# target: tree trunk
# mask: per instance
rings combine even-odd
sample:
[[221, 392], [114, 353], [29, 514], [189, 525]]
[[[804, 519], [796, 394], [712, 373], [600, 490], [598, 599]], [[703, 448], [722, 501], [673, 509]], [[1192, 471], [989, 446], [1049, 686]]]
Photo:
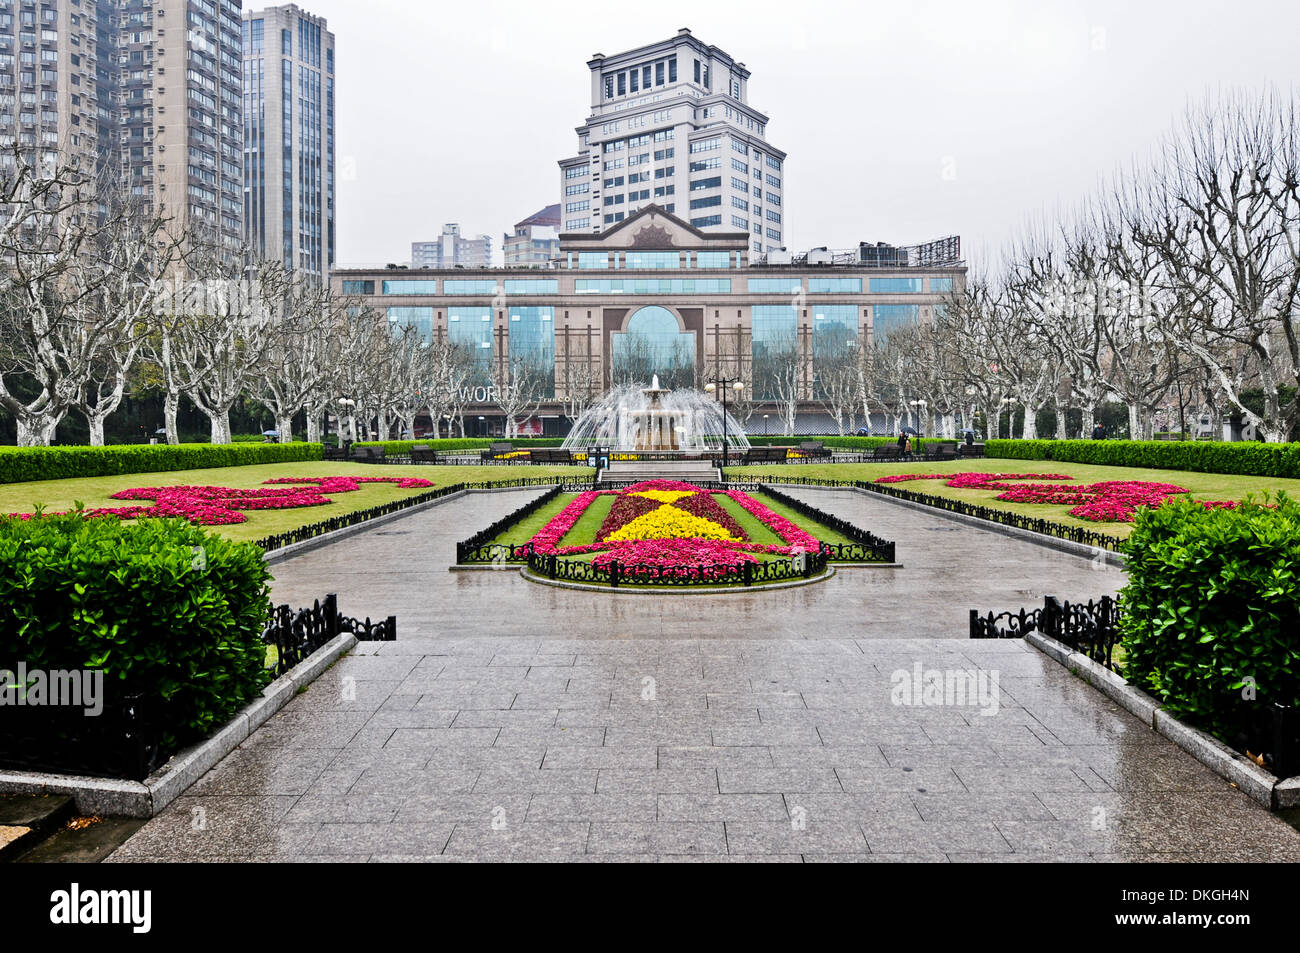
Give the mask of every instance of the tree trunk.
[[54, 438], [56, 429], [60, 418], [47, 415], [35, 415], [25, 419], [21, 417], [17, 418], [17, 445], [25, 447], [50, 446]]
[[308, 442], [313, 443], [321, 442], [321, 438], [320, 415], [315, 408], [307, 408], [307, 438]]
[[277, 416], [276, 427], [279, 433], [279, 442], [284, 443], [292, 442], [293, 436], [292, 427], [293, 419], [293, 415], [288, 416]]
[[1022, 439], [1029, 440], [1037, 439], [1037, 408], [1032, 408], [1025, 405], [1022, 426]]
[[1128, 401], [1127, 406], [1129, 421], [1129, 438], [1132, 440], [1143, 440], [1141, 404], [1137, 401]]
[[179, 445], [179, 438], [177, 420], [180, 395], [178, 391], [168, 391], [165, 397], [164, 405], [166, 440], [169, 445]]
[[211, 424], [210, 435], [211, 444], [218, 445], [228, 444], [232, 443], [228, 410], [218, 413], [209, 414]]
[[105, 416], [97, 414], [86, 414], [89, 431], [89, 445], [94, 446], [101, 447], [105, 445]]
[[1058, 398], [1054, 403], [1054, 409], [1056, 417], [1055, 436], [1057, 440], [1068, 440], [1067, 424], [1068, 408], [1068, 404]]

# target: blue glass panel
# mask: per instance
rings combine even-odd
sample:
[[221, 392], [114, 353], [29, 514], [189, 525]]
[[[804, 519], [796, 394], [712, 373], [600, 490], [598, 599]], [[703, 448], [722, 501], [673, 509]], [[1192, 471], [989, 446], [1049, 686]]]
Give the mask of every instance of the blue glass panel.
[[922, 293], [922, 280], [918, 278], [871, 278], [870, 283], [870, 289], [871, 293], [892, 294], [901, 294]]
[[433, 279], [411, 280], [383, 280], [382, 285], [382, 294], [387, 295], [437, 295], [437, 281]]
[[831, 278], [809, 277], [808, 282], [809, 293], [862, 293], [862, 280], [858, 278]]

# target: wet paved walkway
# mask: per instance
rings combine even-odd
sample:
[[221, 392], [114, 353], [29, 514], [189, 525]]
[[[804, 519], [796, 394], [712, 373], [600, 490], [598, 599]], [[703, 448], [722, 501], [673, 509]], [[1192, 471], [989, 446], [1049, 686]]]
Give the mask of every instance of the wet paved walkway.
[[[903, 570], [850, 570], [821, 585], [777, 592], [701, 597], [607, 596], [535, 586], [506, 573], [447, 573], [454, 541], [518, 505], [524, 494], [487, 495], [428, 511], [276, 567], [278, 601], [301, 602], [331, 588], [347, 613], [398, 614], [400, 640], [342, 660], [114, 855], [113, 860], [869, 860], [1300, 860], [1300, 835], [1056, 664], [1021, 643], [965, 640], [966, 610], [1037, 603], [1046, 590], [1073, 598], [1113, 592], [1121, 574], [1040, 547], [1019, 543], [879, 501], [817, 491], [802, 493], [898, 542]], [[945, 700], [902, 697], [918, 668], [985, 678], [983, 695]]]
[[1045, 593], [1078, 600], [1114, 593], [1124, 580], [1119, 569], [1094, 567], [1091, 561], [852, 492], [792, 488], [788, 491], [896, 543], [902, 569], [846, 568], [826, 582], [795, 589], [673, 598], [632, 592], [612, 594], [559, 589], [527, 582], [513, 570], [447, 572], [455, 557], [455, 543], [514, 510], [536, 494], [531, 491], [479, 494], [425, 511], [275, 566], [275, 602], [306, 606], [327, 591], [339, 592], [342, 611], [353, 617], [398, 615], [400, 637], [492, 636], [606, 638], [890, 638], [909, 637], [966, 638], [970, 608], [1003, 610], [1040, 606]]

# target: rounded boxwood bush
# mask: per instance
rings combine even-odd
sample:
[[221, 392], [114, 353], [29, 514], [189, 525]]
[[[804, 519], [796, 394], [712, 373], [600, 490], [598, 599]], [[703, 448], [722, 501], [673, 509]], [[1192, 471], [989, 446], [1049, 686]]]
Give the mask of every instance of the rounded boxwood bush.
[[1253, 705], [1300, 705], [1300, 504], [1281, 493], [1274, 504], [1249, 500], [1235, 509], [1208, 508], [1192, 499], [1173, 499], [1158, 507], [1139, 507], [1132, 532], [1123, 545], [1130, 581], [1121, 593], [1124, 609], [1122, 632], [1126, 678], [1167, 705], [1170, 711], [1228, 740], [1239, 730], [1243, 703], [1254, 693]]
[[74, 515], [26, 519], [0, 518], [0, 667], [12, 671], [23, 661], [29, 670], [103, 669], [106, 705], [137, 694], [162, 728], [162, 747], [168, 752], [206, 736], [255, 698], [269, 681], [261, 635], [270, 616], [269, 573], [260, 548], [250, 543], [236, 543], [181, 520], [152, 519], [129, 523], [112, 518], [86, 518]]

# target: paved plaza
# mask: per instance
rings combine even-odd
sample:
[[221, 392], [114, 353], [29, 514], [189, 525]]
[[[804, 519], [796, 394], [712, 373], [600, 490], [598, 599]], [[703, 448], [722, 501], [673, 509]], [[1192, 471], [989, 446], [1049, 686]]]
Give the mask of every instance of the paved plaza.
[[[529, 493], [483, 494], [426, 510], [277, 565], [275, 601], [301, 604], [335, 590], [346, 614], [398, 615], [398, 642], [367, 645], [343, 659], [113, 855], [112, 860], [778, 860], [783, 861], [1300, 860], [1300, 835], [1055, 663], [1018, 641], [972, 642], [966, 638], [967, 610], [1036, 605], [1047, 592], [1074, 599], [1113, 593], [1123, 578], [1117, 570], [858, 494], [800, 489], [805, 499], [897, 542], [902, 569], [846, 569], [824, 584], [777, 591], [680, 597], [571, 591], [531, 584], [509, 571], [448, 572], [456, 541], [522, 504]], [[901, 693], [927, 670], [973, 673], [985, 691], [945, 700]]]

